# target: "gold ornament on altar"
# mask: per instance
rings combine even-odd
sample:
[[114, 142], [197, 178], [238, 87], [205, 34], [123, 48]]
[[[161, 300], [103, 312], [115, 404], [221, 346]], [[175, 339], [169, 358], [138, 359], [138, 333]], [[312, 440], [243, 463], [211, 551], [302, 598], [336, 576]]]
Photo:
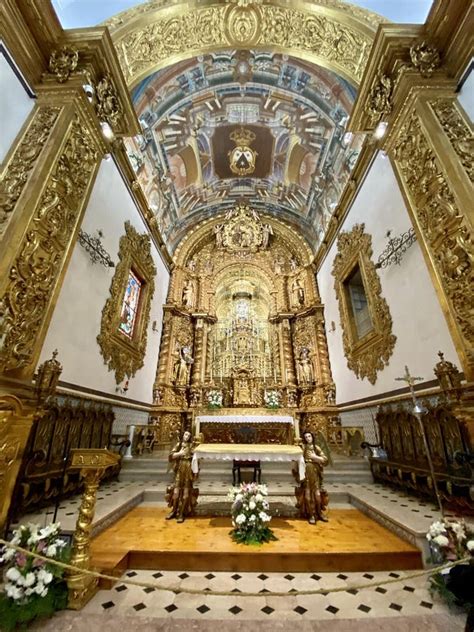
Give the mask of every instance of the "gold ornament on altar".
[[422, 77], [428, 78], [441, 66], [441, 59], [439, 51], [433, 46], [424, 41], [422, 41], [413, 45], [410, 49], [410, 56], [413, 66], [418, 69]]
[[35, 394], [39, 404], [43, 402], [50, 397], [54, 396], [63, 367], [57, 359], [58, 351], [54, 350], [52, 354], [52, 358], [42, 363], [34, 377], [35, 379]]
[[228, 153], [231, 172], [239, 176], [245, 176], [251, 174], [255, 171], [257, 152], [249, 145], [255, 140], [256, 136], [251, 130], [242, 127], [230, 134], [230, 139], [236, 143], [236, 147]]
[[59, 83], [63, 83], [67, 81], [71, 73], [75, 71], [77, 67], [79, 59], [79, 52], [73, 47], [63, 46], [59, 49], [53, 50], [49, 60], [49, 72], [54, 75]]
[[225, 223], [216, 225], [214, 231], [216, 238], [216, 244], [218, 248], [223, 248], [231, 253], [239, 253], [243, 252], [254, 253], [261, 249], [267, 249], [273, 230], [270, 224], [263, 224], [257, 213], [246, 204], [242, 203], [238, 205], [226, 215]]

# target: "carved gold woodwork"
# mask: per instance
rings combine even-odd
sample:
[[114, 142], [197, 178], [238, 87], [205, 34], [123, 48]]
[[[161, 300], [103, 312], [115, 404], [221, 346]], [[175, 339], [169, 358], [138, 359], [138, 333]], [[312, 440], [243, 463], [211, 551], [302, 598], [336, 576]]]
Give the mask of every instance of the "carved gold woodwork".
[[35, 421], [35, 410], [24, 406], [19, 399], [11, 395], [0, 395], [0, 488], [2, 492], [0, 496], [0, 533], [2, 533], [6, 524], [11, 504], [17, 476], [21, 465], [24, 452], [26, 448], [31, 429]]
[[[474, 278], [473, 268], [474, 250], [472, 240], [472, 223], [469, 219], [467, 207], [465, 212], [457, 200], [458, 187], [452, 188], [451, 183], [455, 173], [451, 177], [440, 167], [440, 159], [433, 149], [418, 114], [413, 112], [401, 129], [394, 150], [394, 163], [400, 177], [417, 228], [421, 236], [421, 242], [428, 254], [431, 267], [435, 276], [435, 285], [448, 318], [452, 325], [451, 330], [468, 378], [474, 371], [474, 322], [472, 316]], [[469, 151], [470, 136], [467, 127], [459, 126], [457, 113], [447, 116], [444, 103], [442, 118], [451, 131], [453, 117], [456, 122], [451, 139], [465, 150]], [[451, 109], [456, 109], [456, 105], [451, 102]]]
[[[154, 294], [156, 270], [151, 253], [151, 244], [149, 234], [139, 234], [128, 220], [125, 224], [125, 234], [121, 237], [119, 247], [119, 262], [116, 267], [110, 288], [110, 295], [102, 311], [101, 330], [97, 338], [103, 357], [110, 370], [114, 370], [116, 382], [120, 383], [125, 377], [132, 377], [143, 365], [146, 351], [147, 333], [150, 315], [151, 302]], [[131, 338], [122, 333], [119, 328], [122, 306], [129, 275], [131, 270], [138, 275], [142, 283], [139, 300], [138, 310], [133, 333]]]
[[[5, 258], [2, 262], [6, 275], [0, 275], [0, 365], [3, 372], [23, 369], [30, 371], [39, 353], [42, 333], [51, 313], [51, 304], [63, 275], [68, 252], [78, 227], [98, 165], [99, 147], [82, 117], [77, 112], [67, 125], [67, 120], [71, 113], [64, 109], [62, 121], [64, 137], [61, 150], [55, 157], [45, 182], [32, 182], [33, 187], [42, 186], [39, 198], [26, 200], [21, 194], [16, 204], [33, 205], [33, 212], [25, 224], [25, 231], [12, 259]], [[38, 131], [40, 138], [44, 128], [39, 126]], [[47, 159], [46, 155], [40, 154], [43, 161]], [[4, 240], [10, 234], [5, 231]]]
[[373, 126], [381, 119], [391, 113], [392, 109], [392, 100], [393, 82], [389, 76], [382, 74], [376, 81], [371, 90], [366, 106], [366, 108], [370, 118], [370, 124]]
[[[396, 338], [392, 333], [392, 321], [387, 303], [383, 297], [380, 281], [377, 271], [371, 257], [373, 253], [371, 236], [364, 232], [364, 224], [357, 224], [348, 232], [340, 233], [338, 240], [338, 252], [334, 260], [332, 273], [335, 278], [334, 286], [339, 306], [344, 350], [348, 366], [360, 378], [367, 377], [372, 384], [376, 382], [377, 372], [382, 370], [388, 362], [394, 347]], [[358, 337], [352, 310], [344, 283], [358, 264], [365, 288], [372, 325], [371, 330], [361, 338]]]
[[97, 100], [96, 109], [97, 115], [101, 121], [106, 121], [110, 124], [112, 128], [117, 129], [121, 122], [123, 115], [123, 109], [115, 86], [112, 78], [108, 73], [99, 81], [96, 87], [96, 96]]
[[[104, 449], [79, 449], [71, 451], [71, 468], [78, 468], [84, 481], [84, 487], [73, 539], [72, 550], [70, 564], [81, 569], [89, 569], [90, 561], [90, 545], [93, 517], [94, 519], [97, 491], [101, 478], [108, 467], [115, 466], [119, 459], [119, 455]], [[69, 571], [66, 577], [69, 591], [68, 608], [76, 610], [81, 609], [96, 592], [99, 579], [80, 571]]]
[[133, 9], [108, 21], [127, 83], [132, 86], [154, 71], [176, 61], [219, 49], [242, 48], [278, 49], [331, 69], [357, 84], [360, 80], [366, 63], [377, 23], [383, 21], [379, 16], [351, 6], [351, 11], [341, 2], [332, 1], [329, 7], [316, 4], [304, 6], [289, 6], [272, 1], [264, 4], [259, 2], [241, 3], [215, 3], [204, 7], [198, 3], [176, 5], [162, 10], [162, 5], [153, 3], [140, 11]]
[[58, 351], [54, 349], [52, 356], [52, 358], [44, 362], [39, 366], [37, 371], [34, 376], [35, 384], [35, 393], [38, 404], [42, 403], [55, 394], [58, 383], [63, 367], [57, 359]]
[[49, 72], [54, 75], [59, 83], [64, 83], [69, 78], [70, 74], [76, 70], [79, 59], [79, 52], [73, 47], [63, 46], [60, 48], [54, 50], [51, 54], [49, 61]]
[[441, 66], [441, 57], [437, 48], [424, 41], [414, 44], [410, 49], [410, 56], [413, 66], [418, 69], [422, 77], [428, 78]]
[[12, 216], [12, 212], [28, 180], [38, 158], [51, 134], [61, 109], [61, 107], [45, 106], [35, 108], [30, 116], [30, 121], [23, 135], [2, 172], [2, 177], [0, 183], [0, 239], [7, 226], [7, 223]]

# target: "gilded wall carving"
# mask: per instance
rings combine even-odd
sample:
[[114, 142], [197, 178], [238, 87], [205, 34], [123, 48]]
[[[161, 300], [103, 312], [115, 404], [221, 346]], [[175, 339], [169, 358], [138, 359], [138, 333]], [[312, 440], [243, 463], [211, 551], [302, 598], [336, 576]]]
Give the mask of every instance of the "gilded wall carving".
[[[387, 303], [382, 294], [382, 290], [378, 274], [372, 259], [372, 240], [370, 235], [364, 232], [365, 224], [357, 224], [348, 232], [342, 232], [338, 239], [338, 252], [334, 260], [332, 273], [335, 278], [334, 286], [338, 302], [341, 322], [343, 345], [348, 367], [362, 380], [366, 376], [373, 385], [377, 378], [377, 372], [383, 370], [393, 352], [396, 338], [392, 333], [392, 321]], [[371, 330], [362, 337], [357, 335], [352, 311], [344, 284], [354, 270], [358, 265], [364, 284], [372, 326]]]
[[59, 114], [61, 108], [48, 106], [39, 108], [35, 111], [31, 122], [7, 165], [0, 184], [0, 236], [5, 231], [8, 221], [35, 164], [37, 159], [50, 135]]
[[82, 209], [85, 196], [96, 168], [98, 152], [97, 147], [88, 130], [77, 115], [69, 128], [67, 141], [49, 177], [31, 220], [15, 261], [9, 272], [9, 285], [0, 300], [0, 363], [4, 371], [22, 368], [28, 365], [31, 361], [40, 328], [44, 319], [62, 269], [69, 241], [75, 230]]
[[[474, 280], [472, 263], [474, 256], [471, 232], [466, 216], [461, 213], [449, 184], [426, 137], [419, 118], [416, 114], [412, 114], [401, 130], [395, 150], [396, 163], [411, 201], [411, 205], [446, 298], [448, 308], [462, 338], [462, 346], [466, 354], [467, 365], [474, 369], [473, 345], [474, 341], [474, 322], [472, 314]], [[463, 138], [458, 126], [451, 137], [453, 144]], [[447, 112], [443, 106], [438, 112]], [[445, 121], [451, 120], [450, 113]]]
[[456, 103], [453, 99], [445, 98], [440, 98], [430, 102], [431, 107], [439, 121], [454, 150], [462, 164], [470, 180], [474, 183], [474, 138], [472, 130], [466, 120], [462, 115]]
[[[116, 382], [120, 383], [125, 377], [132, 377], [143, 366], [147, 341], [147, 330], [149, 322], [151, 303], [154, 294], [156, 270], [151, 253], [151, 242], [148, 234], [139, 234], [128, 220], [125, 224], [125, 234], [121, 237], [119, 245], [119, 260], [111, 283], [110, 294], [102, 312], [101, 329], [97, 339], [103, 357], [110, 370], [114, 370]], [[119, 327], [122, 309], [122, 305], [129, 276], [131, 269], [139, 276], [142, 283], [137, 318], [131, 339], [120, 332]]]
[[347, 15], [339, 15], [318, 7], [312, 12], [270, 4], [247, 3], [245, 7], [241, 3], [231, 4], [224, 3], [208, 7], [197, 7], [185, 13], [178, 6], [173, 13], [156, 11], [146, 22], [139, 20], [126, 29], [120, 29], [114, 38], [122, 69], [128, 84], [133, 85], [175, 55], [190, 57], [207, 50], [255, 46], [269, 48], [277, 47], [314, 57], [314, 61], [321, 61], [356, 83], [360, 82], [372, 42], [369, 28], [363, 27]]

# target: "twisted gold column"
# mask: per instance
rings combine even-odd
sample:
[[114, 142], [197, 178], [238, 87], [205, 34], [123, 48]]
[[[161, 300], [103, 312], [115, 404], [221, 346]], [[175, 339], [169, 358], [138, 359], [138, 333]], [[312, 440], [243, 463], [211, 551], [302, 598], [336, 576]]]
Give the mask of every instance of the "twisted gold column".
[[[79, 449], [71, 451], [71, 468], [80, 468], [80, 473], [84, 480], [84, 489], [72, 545], [72, 554], [70, 564], [81, 569], [88, 569], [90, 561], [90, 541], [92, 529], [92, 522], [95, 514], [96, 496], [102, 475], [108, 466], [116, 464], [120, 456], [107, 450], [93, 449]], [[94, 594], [97, 588], [98, 579], [80, 571], [71, 572], [67, 576], [67, 581], [69, 592], [68, 608], [76, 610], [81, 609]]]

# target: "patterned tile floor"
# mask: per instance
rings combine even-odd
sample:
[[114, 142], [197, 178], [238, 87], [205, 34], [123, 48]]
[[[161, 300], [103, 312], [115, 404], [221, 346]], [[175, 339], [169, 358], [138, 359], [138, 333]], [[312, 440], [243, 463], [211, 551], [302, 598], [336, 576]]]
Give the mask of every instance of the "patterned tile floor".
[[[166, 587], [199, 589], [206, 592], [214, 590], [231, 592], [230, 596], [215, 596], [211, 594], [200, 594], [174, 593], [170, 590], [159, 590], [128, 585], [120, 581], [110, 590], [101, 590], [82, 611], [87, 614], [111, 613], [126, 616], [138, 615], [156, 618], [231, 620], [299, 621], [306, 620], [363, 619], [369, 618], [426, 615], [436, 616], [447, 612], [446, 606], [430, 595], [425, 577], [409, 579], [410, 571], [359, 573], [252, 573], [128, 570], [120, 580], [132, 579]], [[352, 589], [351, 586], [370, 582], [375, 582], [400, 577], [400, 582], [368, 589]], [[298, 595], [295, 591], [320, 589], [343, 588], [343, 591], [321, 595]], [[465, 615], [459, 612], [453, 618], [458, 630], [463, 630]], [[243, 591], [257, 593], [258, 597], [243, 597], [238, 594]], [[286, 592], [287, 596], [271, 596], [268, 591]]]

